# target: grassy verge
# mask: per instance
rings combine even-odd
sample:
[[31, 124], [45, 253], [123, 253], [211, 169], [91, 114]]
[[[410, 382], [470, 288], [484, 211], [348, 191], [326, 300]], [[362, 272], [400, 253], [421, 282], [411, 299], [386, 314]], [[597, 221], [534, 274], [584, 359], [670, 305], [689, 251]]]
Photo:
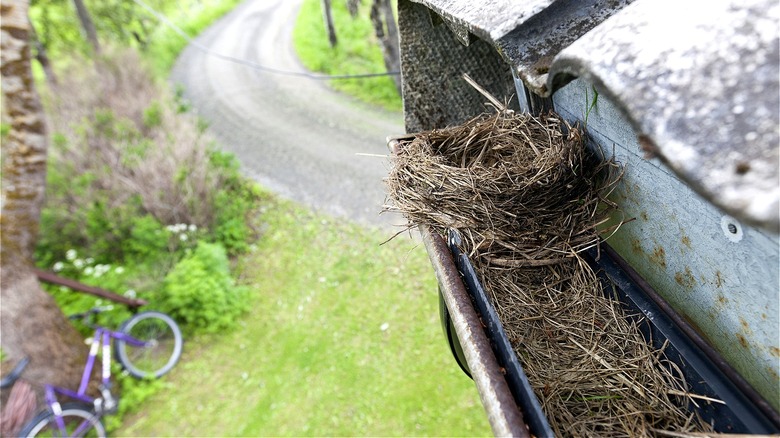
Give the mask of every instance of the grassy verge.
[[167, 389], [156, 394], [117, 434], [143, 436], [252, 436], [275, 435], [283, 436], [486, 435], [491, 433], [473, 384], [458, 368], [448, 351], [437, 316], [436, 284], [423, 247], [403, 237], [379, 247], [387, 235], [317, 216], [269, 197], [263, 219], [268, 226], [252, 255], [247, 256], [240, 267], [246, 283], [252, 286], [254, 297], [250, 313], [228, 334], [202, 336], [187, 343], [184, 361], [166, 379]]
[[[369, 9], [367, 3], [362, 5], [359, 16], [354, 19], [349, 14], [343, 1], [332, 2], [333, 17], [339, 42], [335, 48], [330, 47], [324, 25], [319, 0], [304, 0], [294, 29], [293, 40], [296, 52], [302, 62], [309, 70], [330, 74], [353, 74], [382, 72], [386, 71], [381, 52], [374, 35], [372, 26], [368, 17]], [[390, 77], [377, 77], [373, 78], [336, 80], [329, 81], [332, 87], [370, 103], [379, 105], [390, 110], [398, 111], [402, 110], [402, 101]]]

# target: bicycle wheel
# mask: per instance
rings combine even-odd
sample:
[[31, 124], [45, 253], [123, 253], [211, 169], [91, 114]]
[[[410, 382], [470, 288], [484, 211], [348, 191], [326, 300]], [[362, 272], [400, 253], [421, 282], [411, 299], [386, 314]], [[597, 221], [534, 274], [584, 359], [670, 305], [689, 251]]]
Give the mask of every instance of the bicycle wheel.
[[183, 343], [181, 331], [175, 321], [167, 315], [159, 312], [149, 311], [134, 315], [120, 326], [120, 331], [145, 344], [140, 346], [134, 345], [130, 342], [117, 339], [115, 345], [115, 350], [117, 358], [124, 368], [132, 375], [138, 378], [153, 377], [159, 377], [170, 371], [180, 358]]
[[65, 425], [65, 429], [64, 433], [59, 428], [56, 422], [54, 414], [49, 410], [41, 412], [25, 425], [19, 433], [19, 437], [106, 437], [106, 430], [99, 417], [93, 413], [89, 405], [77, 403], [67, 403], [62, 405], [62, 418]]

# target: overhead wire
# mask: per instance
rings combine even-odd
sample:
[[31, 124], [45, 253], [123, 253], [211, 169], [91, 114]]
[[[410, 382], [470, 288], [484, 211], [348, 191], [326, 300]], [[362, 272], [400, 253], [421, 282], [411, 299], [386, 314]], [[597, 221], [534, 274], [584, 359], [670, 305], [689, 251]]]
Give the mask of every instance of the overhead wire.
[[210, 56], [230, 62], [245, 66], [260, 71], [268, 73], [286, 76], [300, 77], [315, 80], [350, 79], [392, 76], [398, 75], [401, 73], [396, 71], [374, 73], [350, 74], [333, 75], [313, 73], [304, 71], [295, 71], [275, 68], [266, 66], [258, 63], [213, 51], [208, 47], [198, 42], [164, 15], [147, 4], [142, 0], [132, 0], [137, 4], [143, 8], [148, 12], [183, 38], [192, 46]]

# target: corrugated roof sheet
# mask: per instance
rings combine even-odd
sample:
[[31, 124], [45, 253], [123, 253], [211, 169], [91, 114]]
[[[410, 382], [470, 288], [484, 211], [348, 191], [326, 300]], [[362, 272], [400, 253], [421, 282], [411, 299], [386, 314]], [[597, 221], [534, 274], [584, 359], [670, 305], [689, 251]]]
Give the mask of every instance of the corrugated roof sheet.
[[634, 126], [644, 147], [666, 162], [672, 170], [702, 196], [738, 218], [777, 232], [780, 227], [780, 4], [775, 0], [581, 0], [538, 0], [519, 3], [508, 0], [493, 0], [476, 5], [468, 0], [420, 0], [429, 8], [440, 15], [453, 28], [469, 33], [493, 44], [530, 90], [546, 97], [576, 77], [584, 77], [617, 104]]

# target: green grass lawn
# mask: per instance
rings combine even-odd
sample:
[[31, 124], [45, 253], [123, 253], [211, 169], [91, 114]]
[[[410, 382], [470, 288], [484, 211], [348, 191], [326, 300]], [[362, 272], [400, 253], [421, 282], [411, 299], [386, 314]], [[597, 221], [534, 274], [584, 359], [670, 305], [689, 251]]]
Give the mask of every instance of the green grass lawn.
[[155, 436], [408, 436], [415, 435], [458, 436], [483, 436], [491, 433], [473, 382], [462, 373], [448, 351], [438, 320], [436, 282], [422, 244], [404, 236], [379, 246], [389, 235], [309, 213], [294, 205], [269, 198], [262, 220], [267, 226], [253, 254], [243, 259], [239, 268], [255, 292], [252, 309], [232, 332], [188, 340], [182, 362], [165, 380], [165, 388], [144, 405], [142, 412], [130, 415], [116, 435]]

